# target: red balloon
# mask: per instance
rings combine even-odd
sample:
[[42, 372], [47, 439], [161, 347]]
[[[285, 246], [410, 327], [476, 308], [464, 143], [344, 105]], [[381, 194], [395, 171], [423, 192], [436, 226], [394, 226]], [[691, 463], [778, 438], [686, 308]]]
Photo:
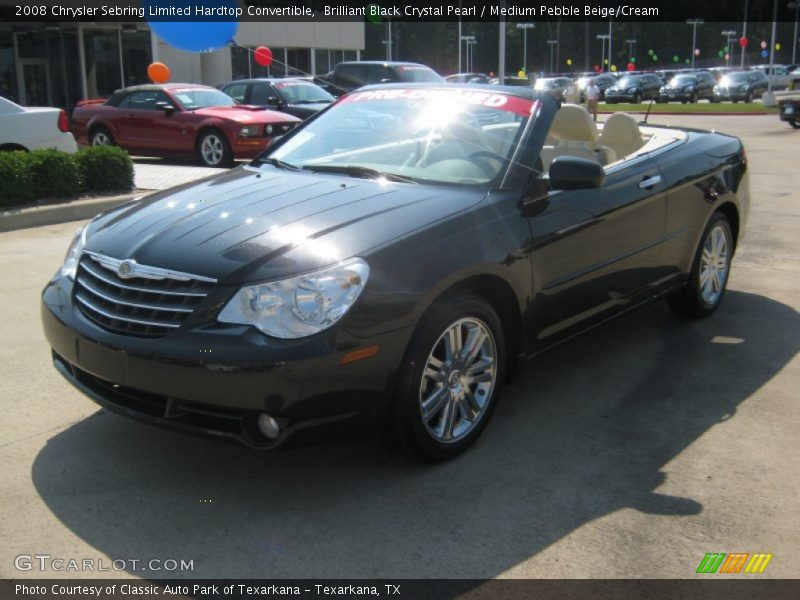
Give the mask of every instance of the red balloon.
[[594, 71], [596, 72], [600, 72], [601, 69], [599, 65], [594, 65]]
[[267, 67], [271, 65], [273, 61], [273, 56], [272, 52], [268, 47], [264, 46], [260, 46], [255, 49], [254, 58], [259, 65]]
[[633, 71], [636, 69], [636, 65], [634, 63], [630, 62], [627, 65], [627, 70], [629, 71]]
[[744, 48], [747, 47], [748, 43], [749, 42], [747, 37], [743, 36], [739, 38], [739, 43], [740, 47]]

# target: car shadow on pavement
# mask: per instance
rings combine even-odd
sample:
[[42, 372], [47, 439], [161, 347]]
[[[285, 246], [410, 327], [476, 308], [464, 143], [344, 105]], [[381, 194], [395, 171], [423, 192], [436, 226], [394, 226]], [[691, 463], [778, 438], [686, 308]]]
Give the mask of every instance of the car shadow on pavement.
[[[32, 476], [38, 493], [55, 516], [79, 538], [113, 559], [193, 559], [193, 573], [135, 572], [139, 576], [239, 577], [260, 578], [299, 577], [491, 577], [508, 570], [593, 520], [625, 508], [676, 519], [704, 511], [697, 499], [670, 496], [655, 491], [666, 479], [664, 466], [717, 424], [736, 417], [737, 408], [776, 375], [798, 353], [800, 317], [795, 309], [762, 296], [729, 290], [723, 307], [710, 319], [686, 322], [673, 316], [663, 302], [577, 338], [525, 364], [517, 380], [504, 389], [502, 400], [482, 439], [469, 452], [452, 462], [433, 466], [414, 463], [390, 451], [377, 440], [344, 441], [264, 454], [233, 445], [152, 428], [102, 411], [52, 437], [34, 461]], [[699, 490], [714, 471], [716, 458], [708, 457], [693, 465]]]

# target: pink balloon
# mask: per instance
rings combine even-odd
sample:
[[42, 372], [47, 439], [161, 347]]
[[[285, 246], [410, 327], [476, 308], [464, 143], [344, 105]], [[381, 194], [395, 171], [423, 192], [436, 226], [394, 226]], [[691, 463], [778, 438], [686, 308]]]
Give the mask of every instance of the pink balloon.
[[255, 49], [254, 55], [254, 59], [259, 65], [267, 67], [271, 65], [273, 61], [273, 56], [272, 52], [268, 47], [264, 46], [260, 46]]

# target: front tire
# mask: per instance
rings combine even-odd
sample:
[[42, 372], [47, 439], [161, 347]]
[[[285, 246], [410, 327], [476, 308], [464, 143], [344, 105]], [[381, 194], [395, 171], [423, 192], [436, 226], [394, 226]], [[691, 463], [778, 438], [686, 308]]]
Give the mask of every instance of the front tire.
[[634, 96], [633, 101], [634, 104], [640, 104], [642, 101], [642, 97], [640, 93], [636, 93]]
[[705, 229], [695, 256], [687, 285], [679, 292], [667, 298], [670, 308], [676, 313], [685, 317], [695, 318], [708, 316], [714, 312], [722, 301], [727, 284], [734, 247], [733, 235], [728, 218], [722, 212], [715, 212]]
[[791, 118], [793, 119], [788, 120], [788, 124], [793, 128], [798, 129], [800, 129], [800, 122], [798, 122], [796, 118]]
[[504, 376], [505, 366], [505, 338], [501, 322], [496, 312], [486, 300], [473, 294], [460, 294], [438, 302], [423, 316], [410, 342], [398, 375], [390, 413], [390, 423], [399, 446], [408, 454], [430, 462], [447, 460], [464, 452], [481, 434], [493, 412]]
[[233, 163], [233, 155], [230, 146], [226, 137], [223, 133], [215, 129], [211, 129], [203, 132], [198, 139], [197, 144], [197, 155], [199, 160], [204, 166], [211, 167], [230, 167]]

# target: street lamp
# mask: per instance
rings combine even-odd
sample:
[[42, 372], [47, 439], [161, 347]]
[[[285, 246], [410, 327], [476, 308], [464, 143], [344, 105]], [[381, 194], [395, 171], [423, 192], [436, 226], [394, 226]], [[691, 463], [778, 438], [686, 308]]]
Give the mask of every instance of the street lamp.
[[734, 30], [726, 30], [721, 32], [721, 35], [726, 35], [726, 54], [727, 56], [726, 65], [730, 67], [731, 51], [731, 40], [735, 38], [737, 32]]
[[466, 50], [466, 67], [465, 72], [471, 72], [470, 59], [470, 44], [476, 43], [474, 35], [460, 36], [460, 43], [463, 42], [467, 43]]
[[629, 45], [629, 59], [635, 57], [634, 50], [637, 40], [635, 39], [628, 39], [624, 41]]
[[524, 41], [523, 48], [523, 70], [527, 73], [527, 30], [535, 28], [535, 23], [517, 23], [515, 28], [523, 30], [523, 37]]
[[[595, 37], [602, 40], [602, 49], [601, 68], [605, 71], [605, 61], [606, 53], [605, 46], [606, 40], [611, 37], [607, 34], [599, 34]], [[609, 62], [609, 69], [610, 67], [610, 60]]]
[[393, 43], [392, 38], [392, 24], [391, 19], [387, 20], [388, 30], [388, 39], [383, 41], [382, 40], [382, 44], [386, 46], [386, 61], [392, 61], [392, 47]]
[[554, 56], [553, 51], [554, 53], [554, 47], [558, 44], [558, 40], [547, 40], [547, 43], [550, 47], [550, 73], [552, 74], [554, 71], [554, 66], [553, 62]]
[[685, 23], [692, 25], [693, 31], [692, 43], [691, 56], [691, 68], [694, 69], [695, 67], [696, 34], [697, 26], [704, 23], [703, 19], [688, 19]]
[[794, 30], [792, 52], [792, 64], [796, 64], [796, 52], [798, 44], [798, 13], [800, 9], [800, 1], [792, 1], [787, 4], [787, 7], [795, 10], [794, 26]]

